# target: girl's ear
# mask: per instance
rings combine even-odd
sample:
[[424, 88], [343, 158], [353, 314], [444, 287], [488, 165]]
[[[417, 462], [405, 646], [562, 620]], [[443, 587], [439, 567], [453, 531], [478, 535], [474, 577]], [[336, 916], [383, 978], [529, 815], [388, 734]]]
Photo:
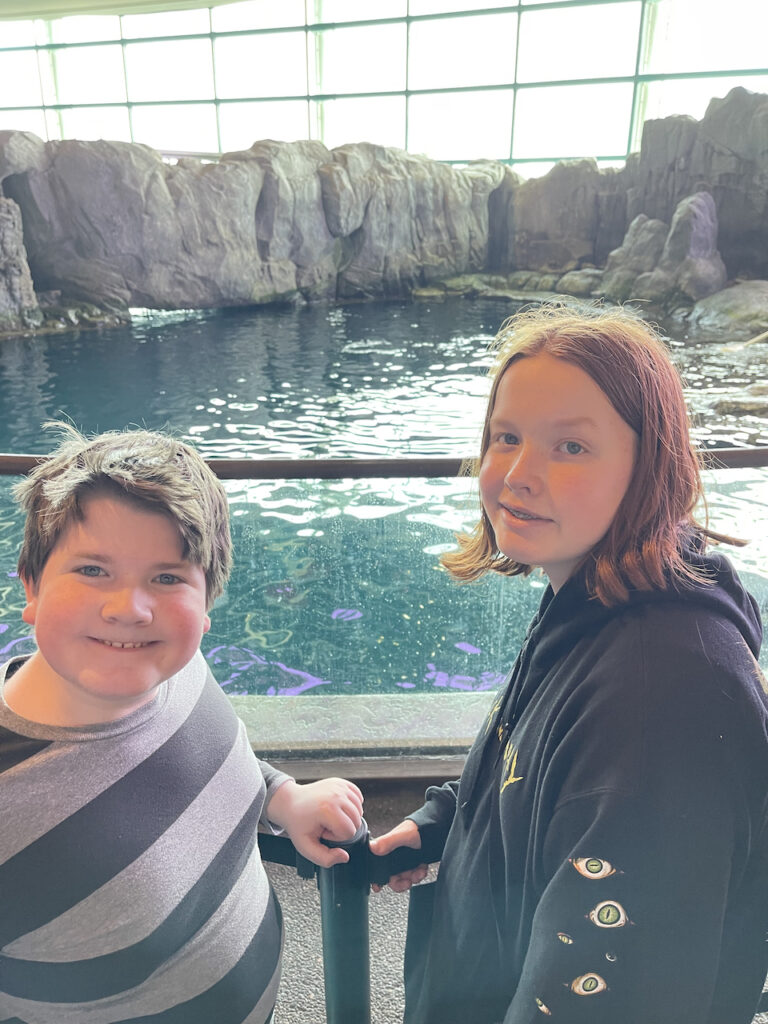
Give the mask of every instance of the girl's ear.
[[24, 576], [20, 577], [25, 592], [26, 600], [26, 604], [22, 612], [22, 620], [28, 624], [34, 625], [35, 621], [38, 596], [38, 587], [36, 583]]

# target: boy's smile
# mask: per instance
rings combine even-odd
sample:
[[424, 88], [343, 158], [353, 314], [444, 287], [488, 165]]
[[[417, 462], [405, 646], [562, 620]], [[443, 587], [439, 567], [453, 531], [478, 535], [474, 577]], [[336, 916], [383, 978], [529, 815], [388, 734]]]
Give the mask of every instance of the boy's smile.
[[493, 529], [499, 551], [518, 562], [543, 568], [555, 590], [559, 589], [579, 563], [607, 532], [629, 484], [635, 461], [636, 435], [585, 370], [545, 353], [519, 358], [505, 370], [497, 390], [490, 421], [489, 445], [482, 462], [479, 479], [482, 502]]
[[22, 618], [34, 626], [38, 650], [7, 683], [6, 694], [9, 705], [20, 714], [46, 724], [79, 725], [118, 719], [151, 700], [160, 684], [185, 666], [192, 658], [211, 623], [206, 613], [206, 583], [203, 568], [184, 560], [181, 535], [172, 518], [106, 493], [88, 498], [83, 503], [84, 520], [72, 523], [56, 544], [37, 583], [23, 579], [27, 602]]

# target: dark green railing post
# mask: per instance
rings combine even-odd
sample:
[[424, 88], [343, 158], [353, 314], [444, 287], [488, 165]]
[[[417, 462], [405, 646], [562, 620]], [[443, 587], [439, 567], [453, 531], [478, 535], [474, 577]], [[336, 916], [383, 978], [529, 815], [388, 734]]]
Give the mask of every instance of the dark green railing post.
[[369, 897], [368, 854], [368, 829], [364, 819], [355, 837], [347, 843], [327, 844], [344, 848], [349, 854], [349, 862], [328, 868], [317, 868], [320, 897], [327, 1024], [371, 1024], [368, 901]]

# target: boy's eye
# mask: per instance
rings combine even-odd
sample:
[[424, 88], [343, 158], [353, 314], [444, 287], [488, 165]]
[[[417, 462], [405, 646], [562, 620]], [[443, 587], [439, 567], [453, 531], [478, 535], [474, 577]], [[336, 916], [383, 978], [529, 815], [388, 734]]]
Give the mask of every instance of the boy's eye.
[[566, 441], [561, 444], [561, 449], [570, 455], [580, 455], [585, 449], [579, 442], [573, 441]]
[[105, 573], [101, 567], [94, 565], [87, 565], [78, 568], [76, 571], [80, 574], [87, 577], [97, 577]]
[[157, 582], [164, 585], [172, 585], [181, 582], [180, 577], [170, 573], [161, 573], [156, 578]]
[[498, 435], [498, 439], [501, 444], [508, 445], [514, 445], [518, 443], [518, 436], [511, 432], [504, 432]]

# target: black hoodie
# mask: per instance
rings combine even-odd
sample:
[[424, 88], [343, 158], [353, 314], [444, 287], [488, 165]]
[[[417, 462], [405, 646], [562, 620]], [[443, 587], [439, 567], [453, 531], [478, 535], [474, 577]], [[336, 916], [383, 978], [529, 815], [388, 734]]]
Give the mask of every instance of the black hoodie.
[[632, 593], [627, 603], [610, 609], [589, 598], [578, 575], [555, 594], [548, 588], [511, 673], [472, 748], [460, 782], [428, 790], [426, 804], [412, 816], [419, 827], [426, 859], [442, 858], [437, 884], [412, 890], [406, 966], [406, 1024], [532, 1024], [549, 1019], [564, 1024], [737, 1024], [751, 1020], [768, 968], [768, 825], [768, 702], [757, 662], [762, 630], [756, 604], [723, 556], [690, 554], [690, 560], [709, 572], [712, 585]]

